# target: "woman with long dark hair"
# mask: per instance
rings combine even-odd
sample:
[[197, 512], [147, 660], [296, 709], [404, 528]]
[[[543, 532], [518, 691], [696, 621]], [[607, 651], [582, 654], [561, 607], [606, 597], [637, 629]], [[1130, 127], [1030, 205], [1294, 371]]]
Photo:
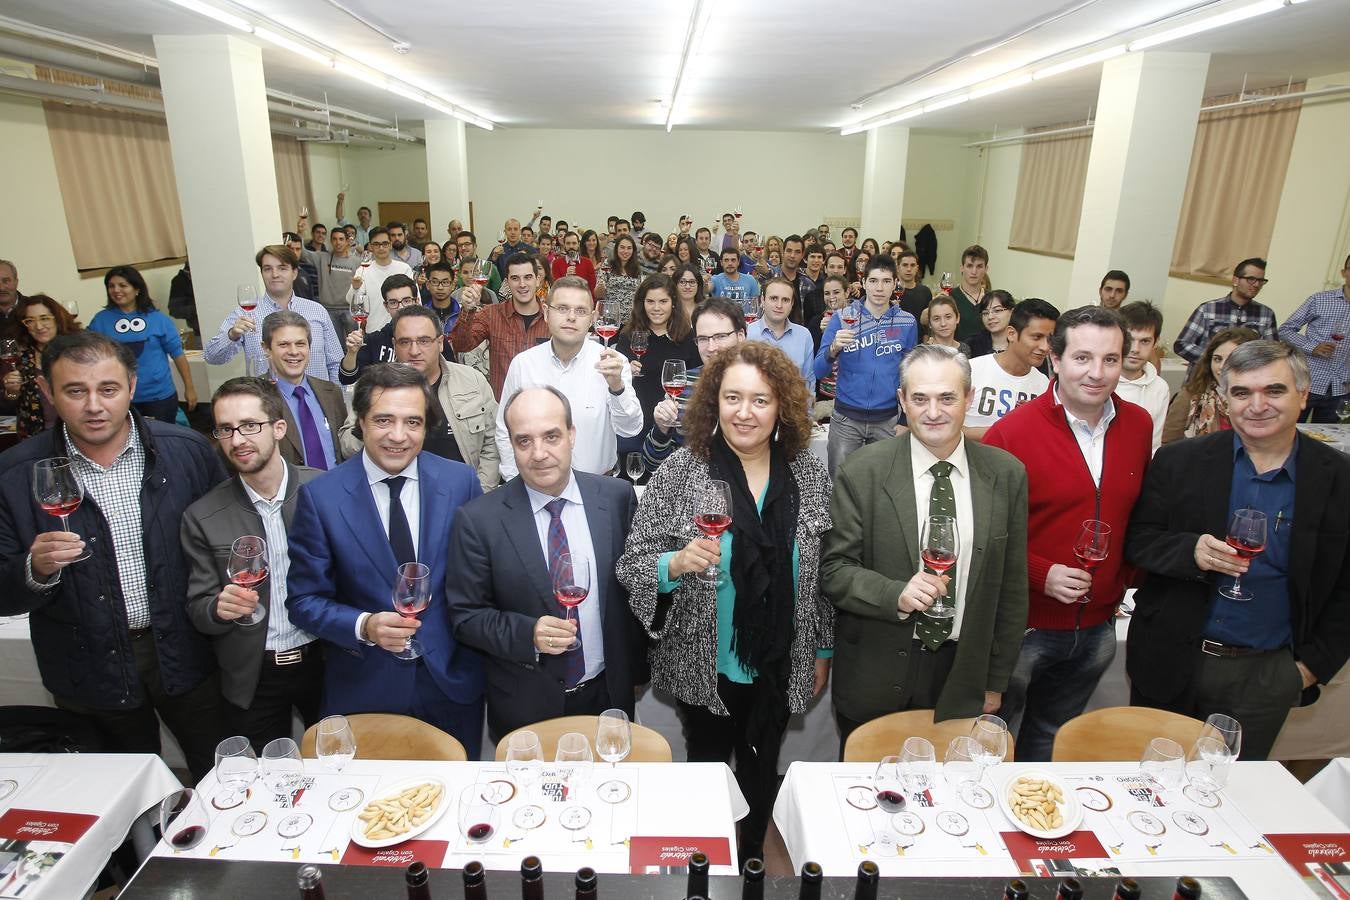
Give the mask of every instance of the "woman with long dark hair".
[[[698, 367], [701, 362], [692, 334], [690, 321], [681, 304], [676, 301], [676, 286], [668, 276], [657, 274], [645, 278], [637, 289], [631, 315], [614, 344], [615, 349], [630, 360], [634, 378], [633, 385], [644, 413], [644, 436], [653, 425], [653, 409], [665, 395], [661, 382], [662, 366], [667, 359], [683, 359], [689, 369]], [[632, 334], [636, 331], [647, 332], [647, 351], [640, 359], [632, 350]]]
[[969, 358], [1003, 352], [1007, 347], [1007, 328], [1016, 302], [1008, 291], [999, 289], [987, 292], [980, 306], [980, 315], [984, 330], [968, 339]]
[[103, 277], [109, 303], [90, 322], [89, 329], [126, 345], [137, 358], [136, 383], [133, 405], [142, 415], [172, 424], [176, 422], [179, 407], [177, 389], [172, 378], [168, 362], [171, 358], [184, 384], [185, 399], [188, 410], [196, 408], [197, 395], [178, 331], [172, 320], [156, 308], [143, 276], [133, 266], [118, 266], [109, 270]]
[[594, 292], [594, 296], [597, 301], [604, 299], [607, 294], [607, 285], [609, 270], [609, 263], [607, 258], [603, 255], [599, 238], [596, 232], [588, 229], [582, 234], [580, 247], [582, 256], [591, 262], [596, 274], [596, 286]]
[[4, 337], [18, 342], [19, 355], [13, 369], [3, 378], [3, 399], [0, 403], [0, 413], [16, 415], [16, 433], [21, 440], [54, 426], [57, 418], [55, 410], [39, 387], [38, 378], [41, 374], [41, 352], [55, 336], [71, 333], [81, 328], [73, 316], [54, 299], [42, 293], [22, 298], [16, 305], [10, 327]]
[[625, 322], [629, 319], [634, 301], [634, 295], [642, 277], [637, 258], [637, 244], [629, 234], [618, 236], [613, 245], [613, 254], [608, 262], [609, 273], [607, 278], [606, 301], [617, 304], [618, 321]]
[[677, 267], [673, 280], [676, 290], [675, 297], [684, 312], [686, 320], [692, 321], [692, 315], [696, 306], [706, 298], [706, 282], [702, 267], [696, 262], [692, 264], [684, 264]]

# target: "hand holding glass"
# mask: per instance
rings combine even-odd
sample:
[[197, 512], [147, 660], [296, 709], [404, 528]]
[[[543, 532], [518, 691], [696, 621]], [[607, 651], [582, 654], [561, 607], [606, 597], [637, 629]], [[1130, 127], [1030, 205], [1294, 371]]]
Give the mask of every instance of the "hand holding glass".
[[[1094, 519], [1088, 519], [1083, 522], [1075, 541], [1074, 552], [1081, 566], [1091, 578], [1094, 571], [1108, 557], [1111, 528], [1107, 523]], [[1090, 587], [1078, 601], [1082, 605], [1091, 602], [1091, 591]]]
[[[573, 617], [573, 612], [588, 596], [591, 584], [591, 568], [589, 559], [582, 554], [574, 553], [560, 554], [552, 573], [552, 587], [556, 601], [564, 608], [566, 620], [576, 625], [578, 636], [580, 632], [579, 619]], [[582, 642], [575, 636], [565, 649], [571, 651], [579, 649]]]
[[[70, 533], [69, 518], [81, 505], [84, 494], [83, 486], [74, 472], [70, 459], [65, 457], [56, 457], [37, 461], [32, 471], [32, 488], [34, 497], [39, 506], [48, 514], [59, 517], [62, 531]], [[87, 548], [82, 554], [70, 562], [79, 562], [89, 558], [91, 553]]]
[[[921, 542], [921, 558], [924, 565], [940, 576], [945, 574], [956, 566], [960, 544], [956, 517], [947, 515], [930, 515], [925, 522]], [[927, 617], [938, 619], [954, 618], [956, 612], [955, 607], [946, 603], [944, 593], [924, 612]], [[950, 577], [955, 578], [954, 572]]]
[[[1253, 509], [1240, 509], [1235, 511], [1230, 522], [1226, 542], [1241, 560], [1249, 561], [1264, 550], [1267, 532], [1267, 518], [1264, 512]], [[1232, 586], [1220, 588], [1219, 593], [1229, 599], [1239, 602], [1249, 602], [1254, 596], [1242, 588], [1240, 575], [1235, 575]]]
[[[245, 535], [233, 541], [227, 566], [227, 576], [233, 584], [246, 589], [256, 591], [264, 580], [268, 577], [269, 567], [266, 541], [259, 536]], [[242, 616], [235, 620], [239, 625], [252, 625], [263, 621], [266, 615], [265, 606], [260, 601], [249, 615]]]
[[[696, 502], [694, 523], [705, 539], [714, 542], [718, 542], [722, 533], [732, 525], [732, 505], [731, 488], [727, 482], [711, 478], [704, 487]], [[712, 564], [698, 574], [699, 581], [715, 585], [719, 582], [719, 567]]]
[[[424, 564], [413, 562], [401, 564], [398, 569], [392, 596], [393, 609], [406, 619], [415, 619], [429, 605], [431, 593], [430, 568]], [[419, 642], [411, 636], [407, 640], [403, 650], [394, 654], [397, 658], [408, 660], [418, 659], [424, 650]]]

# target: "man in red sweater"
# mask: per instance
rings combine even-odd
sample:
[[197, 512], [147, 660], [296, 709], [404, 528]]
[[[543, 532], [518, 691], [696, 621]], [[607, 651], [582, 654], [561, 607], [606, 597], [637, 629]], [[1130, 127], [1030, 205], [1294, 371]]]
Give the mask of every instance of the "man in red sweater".
[[[1059, 317], [1049, 347], [1056, 376], [1051, 389], [1000, 419], [987, 433], [983, 442], [1006, 450], [1021, 460], [1028, 472], [1028, 571], [1030, 579], [1028, 629], [1004, 699], [1003, 713], [1017, 736], [1018, 761], [1048, 761], [1059, 726], [1082, 712], [1117, 650], [1113, 616], [1134, 571], [1123, 562], [1122, 541], [1151, 456], [1152, 421], [1146, 410], [1113, 396], [1131, 340], [1126, 324], [1117, 312], [1093, 305], [1069, 311]], [[1073, 549], [1083, 522], [1096, 519], [1110, 527], [1108, 557], [1091, 573], [1083, 569]]]
[[554, 281], [569, 274], [579, 276], [586, 281], [593, 296], [596, 288], [596, 273], [592, 261], [580, 255], [580, 236], [575, 232], [567, 232], [562, 239], [563, 255], [557, 256], [551, 261], [551, 273]]

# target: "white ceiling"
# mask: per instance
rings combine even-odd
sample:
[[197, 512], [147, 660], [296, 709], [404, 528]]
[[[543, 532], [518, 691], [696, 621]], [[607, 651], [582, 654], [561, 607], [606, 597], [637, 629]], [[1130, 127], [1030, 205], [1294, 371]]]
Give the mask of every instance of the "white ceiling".
[[[689, 71], [677, 126], [753, 130], [825, 130], [879, 114], [970, 81], [1203, 4], [1200, 0], [975, 0], [899, 4], [893, 0], [855, 0], [846, 7], [795, 0], [708, 0], [716, 5], [703, 44]], [[340, 0], [380, 29], [413, 45], [405, 56], [394, 52], [390, 40], [320, 0], [242, 0], [239, 5], [506, 126], [595, 128], [662, 127], [692, 0], [576, 0], [570, 3], [402, 0]], [[1252, 88], [1350, 70], [1350, 0], [1312, 0], [1237, 25], [1166, 45], [1167, 49], [1213, 53], [1207, 95]], [[5, 0], [3, 13], [11, 17], [153, 56], [153, 33], [212, 33], [230, 29], [162, 0]], [[1099, 65], [911, 120], [915, 127], [985, 132], [1084, 119], [1096, 99]], [[263, 44], [268, 87], [387, 117], [420, 121], [427, 108]], [[1007, 41], [971, 60], [973, 51]]]

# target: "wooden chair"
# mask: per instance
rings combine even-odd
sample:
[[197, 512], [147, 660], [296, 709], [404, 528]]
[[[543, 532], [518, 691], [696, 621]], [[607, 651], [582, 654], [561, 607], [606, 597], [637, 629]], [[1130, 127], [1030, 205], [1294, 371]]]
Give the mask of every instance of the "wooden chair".
[[[464, 747], [456, 738], [423, 721], [403, 715], [367, 713], [346, 715], [356, 742], [356, 759], [467, 761], [467, 755]], [[301, 757], [315, 759], [318, 728], [317, 723], [306, 730], [301, 743]]]
[[[554, 758], [559, 737], [565, 733], [576, 732], [585, 735], [593, 745], [598, 723], [599, 716], [582, 715], [555, 718], [528, 725], [507, 734], [498, 742], [495, 755], [497, 761], [504, 761], [509, 744], [511, 735], [522, 730], [531, 730], [539, 737], [542, 757], [550, 762]], [[668, 741], [657, 731], [637, 723], [631, 723], [631, 752], [625, 761], [638, 762], [672, 762], [672, 753]]]
[[[899, 754], [905, 739], [912, 736], [924, 737], [933, 744], [937, 763], [941, 762], [945, 752], [952, 739], [962, 736], [970, 736], [974, 718], [953, 719], [934, 723], [934, 710], [911, 710], [884, 715], [865, 723], [850, 734], [844, 748], [844, 762], [878, 762], [885, 756]], [[1010, 733], [1006, 761], [1014, 761], [1013, 739]]]
[[1059, 729], [1053, 745], [1052, 760], [1056, 762], [1079, 761], [1138, 761], [1151, 738], [1162, 737], [1173, 739], [1185, 750], [1189, 750], [1205, 725], [1202, 721], [1172, 712], [1146, 707], [1127, 706], [1097, 709], [1071, 719]]

